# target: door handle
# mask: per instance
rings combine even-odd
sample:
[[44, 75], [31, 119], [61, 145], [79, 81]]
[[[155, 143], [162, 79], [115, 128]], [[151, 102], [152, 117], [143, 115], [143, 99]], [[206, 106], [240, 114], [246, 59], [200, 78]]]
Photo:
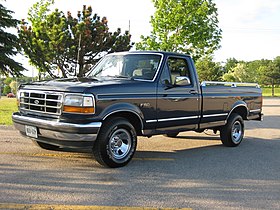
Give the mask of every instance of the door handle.
[[189, 93], [194, 95], [199, 93], [198, 92], [197, 90], [196, 90], [190, 90]]

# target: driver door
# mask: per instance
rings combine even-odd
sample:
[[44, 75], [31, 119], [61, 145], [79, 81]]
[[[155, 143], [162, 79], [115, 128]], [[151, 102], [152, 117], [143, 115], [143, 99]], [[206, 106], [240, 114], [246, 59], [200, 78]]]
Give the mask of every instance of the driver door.
[[[165, 130], [180, 129], [184, 130], [193, 129], [197, 128], [199, 121], [200, 112], [199, 99], [199, 93], [196, 86], [194, 84], [195, 78], [190, 69], [190, 65], [187, 60], [183, 57], [168, 57], [161, 75], [160, 80], [158, 84], [157, 99], [157, 130]], [[179, 82], [181, 78], [185, 79], [189, 79], [189, 82]]]

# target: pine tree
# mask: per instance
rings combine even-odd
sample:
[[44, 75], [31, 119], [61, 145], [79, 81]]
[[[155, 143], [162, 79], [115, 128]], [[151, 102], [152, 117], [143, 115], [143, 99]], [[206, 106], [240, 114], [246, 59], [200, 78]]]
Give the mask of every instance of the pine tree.
[[91, 69], [102, 56], [108, 53], [123, 51], [127, 51], [131, 48], [131, 44], [130, 40], [131, 36], [127, 30], [123, 35], [120, 28], [113, 32], [109, 32], [108, 21], [106, 17], [101, 17], [94, 13], [91, 6], [83, 6], [82, 10], [78, 11], [75, 17], [69, 12], [66, 14], [56, 8], [52, 13], [48, 7], [53, 4], [53, 0], [41, 0], [30, 8], [28, 15], [28, 22], [22, 21], [19, 31], [20, 43], [31, 64], [37, 68], [42, 73], [47, 73], [52, 77], [56, 77], [61, 73], [63, 77], [75, 76], [82, 77]]
[[13, 12], [7, 9], [1, 4], [0, 5], [0, 74], [2, 74], [8, 76], [9, 74], [13, 76], [18, 76], [22, 75], [21, 73], [24, 69], [24, 67], [19, 63], [12, 59], [13, 56], [17, 55], [18, 52], [20, 48], [19, 45], [19, 41], [17, 36], [13, 34], [9, 33], [5, 31], [7, 28], [16, 28], [16, 27], [19, 22], [18, 20], [12, 18], [12, 14]]

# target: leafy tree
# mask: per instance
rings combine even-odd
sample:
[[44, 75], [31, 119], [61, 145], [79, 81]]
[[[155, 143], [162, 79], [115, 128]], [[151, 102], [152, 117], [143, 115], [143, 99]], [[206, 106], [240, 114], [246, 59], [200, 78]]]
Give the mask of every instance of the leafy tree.
[[238, 63], [231, 71], [224, 74], [223, 76], [223, 80], [231, 82], [250, 82], [250, 76], [252, 75], [249, 75], [248, 70], [246, 63]]
[[272, 82], [271, 77], [273, 71], [272, 68], [273, 68], [271, 60], [264, 59], [251, 61], [247, 62], [243, 61], [238, 61], [234, 58], [229, 58], [226, 63], [224, 67], [225, 71], [225, 73], [223, 76], [223, 80], [227, 81], [246, 82], [251, 82], [258, 83], [264, 85], [271, 85]]
[[200, 59], [196, 61], [196, 67], [199, 78], [202, 81], [220, 81], [223, 73], [223, 69], [220, 63], [214, 62], [212, 57], [211, 57], [207, 56], [209, 57], [200, 58]]
[[280, 56], [277, 56], [273, 61], [271, 71], [266, 74], [267, 76], [273, 79], [278, 83], [280, 82]]
[[14, 80], [14, 78], [10, 77], [5, 77], [7, 78], [3, 79], [3, 94], [5, 95], [11, 92], [11, 88], [10, 85]]
[[230, 71], [235, 67], [236, 67], [236, 66], [239, 62], [237, 59], [233, 58], [228, 58], [226, 61], [224, 68], [224, 70], [226, 73]]
[[273, 61], [263, 59], [261, 60], [256, 60], [248, 62], [247, 63], [248, 72], [252, 75], [253, 82], [256, 82], [260, 84], [264, 84], [264, 83], [266, 79], [262, 72], [264, 68], [266, 68], [271, 65], [269, 64]]
[[120, 28], [115, 32], [109, 32], [107, 17], [100, 18], [97, 14], [94, 14], [91, 7], [83, 6], [82, 11], [77, 11], [77, 17], [73, 17], [69, 11], [66, 15], [57, 9], [53, 12], [49, 14], [49, 7], [53, 2], [53, 0], [42, 0], [37, 3], [29, 10], [28, 19], [32, 26], [23, 21], [19, 32], [21, 44], [31, 63], [38, 68], [40, 72], [46, 72], [54, 78], [59, 72], [64, 77], [76, 75], [81, 77], [96, 63], [98, 59], [105, 54], [113, 52], [129, 50], [131, 48], [130, 41], [131, 36], [127, 30], [123, 35]]
[[16, 94], [18, 83], [17, 85], [17, 81], [12, 81], [9, 86], [11, 90], [12, 93]]
[[8, 77], [4, 80], [4, 84], [9, 86], [10, 84], [14, 79], [10, 77]]
[[10, 58], [18, 54], [18, 52], [20, 49], [19, 45], [18, 38], [16, 35], [6, 32], [7, 27], [8, 28], [14, 28], [18, 25], [18, 20], [12, 18], [12, 14], [13, 12], [7, 9], [1, 4], [0, 5], [0, 18], [1, 16], [0, 23], [0, 75], [2, 74], [6, 76], [10, 75], [17, 76], [21, 75], [21, 73], [24, 69], [23, 65]]
[[140, 50], [158, 50], [180, 52], [190, 54], [195, 60], [203, 56], [212, 54], [215, 50], [219, 48], [219, 44], [221, 39], [221, 30], [218, 26], [218, 15], [215, 3], [211, 0], [153, 0], [154, 5], [156, 10], [154, 16], [151, 17], [151, 22], [153, 29], [150, 36], [145, 37], [141, 36], [142, 41], [136, 44], [136, 48]]
[[274, 89], [276, 84], [280, 84], [280, 56], [278, 56], [272, 61], [267, 64], [269, 65], [264, 66], [264, 65], [260, 67], [260, 74], [264, 84], [268, 84], [272, 86], [272, 96], [274, 96]]
[[3, 90], [3, 94], [6, 95], [11, 92], [11, 90], [10, 86], [6, 85], [5, 85]]

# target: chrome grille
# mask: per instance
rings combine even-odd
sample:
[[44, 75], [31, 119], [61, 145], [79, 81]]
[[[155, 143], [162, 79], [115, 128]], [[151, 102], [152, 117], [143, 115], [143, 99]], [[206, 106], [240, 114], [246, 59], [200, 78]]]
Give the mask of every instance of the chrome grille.
[[61, 93], [51, 92], [31, 91], [21, 90], [19, 93], [19, 107], [21, 111], [33, 114], [43, 114], [60, 115], [61, 113], [62, 102], [63, 96]]

